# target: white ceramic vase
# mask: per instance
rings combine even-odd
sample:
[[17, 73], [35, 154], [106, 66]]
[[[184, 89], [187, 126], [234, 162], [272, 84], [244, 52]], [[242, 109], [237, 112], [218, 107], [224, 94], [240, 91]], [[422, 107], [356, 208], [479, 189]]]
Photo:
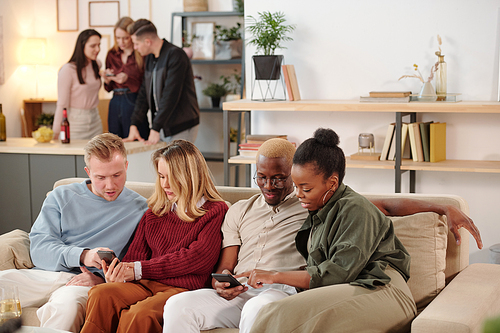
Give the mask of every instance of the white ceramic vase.
[[431, 102], [436, 101], [437, 97], [434, 87], [433, 87], [431, 82], [425, 82], [423, 85], [419, 94], [419, 100], [422, 101]]

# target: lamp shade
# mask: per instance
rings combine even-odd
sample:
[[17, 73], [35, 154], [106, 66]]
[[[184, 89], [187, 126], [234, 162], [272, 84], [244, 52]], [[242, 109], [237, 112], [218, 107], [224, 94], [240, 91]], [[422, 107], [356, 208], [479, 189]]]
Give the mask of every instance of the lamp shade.
[[47, 58], [46, 52], [47, 42], [46, 38], [27, 38], [24, 42], [21, 51], [21, 63], [24, 65], [42, 65], [48, 63]]

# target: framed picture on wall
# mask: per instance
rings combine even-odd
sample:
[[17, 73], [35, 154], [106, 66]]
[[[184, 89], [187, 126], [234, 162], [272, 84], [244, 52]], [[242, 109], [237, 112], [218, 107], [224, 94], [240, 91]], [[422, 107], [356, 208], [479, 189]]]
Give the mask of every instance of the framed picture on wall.
[[78, 0], [56, 0], [57, 22], [57, 30], [62, 32], [63, 31], [78, 31], [79, 27], [78, 16]]
[[114, 27], [115, 23], [119, 20], [120, 16], [120, 1], [89, 1], [89, 27]]
[[192, 35], [193, 33], [192, 42], [193, 55], [192, 59], [207, 60], [213, 60], [214, 56], [214, 36], [215, 22], [193, 22], [192, 25]]
[[152, 0], [148, 1], [147, 5], [146, 5], [144, 0], [128, 0], [128, 16], [135, 20], [139, 19], [144, 18], [151, 20], [152, 20]]

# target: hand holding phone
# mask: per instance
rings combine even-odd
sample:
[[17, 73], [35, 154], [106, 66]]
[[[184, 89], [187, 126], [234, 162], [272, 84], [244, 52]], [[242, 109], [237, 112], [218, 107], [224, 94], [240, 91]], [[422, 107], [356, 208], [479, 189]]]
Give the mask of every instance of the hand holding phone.
[[229, 274], [219, 274], [213, 273], [211, 274], [213, 278], [220, 282], [229, 282], [230, 284], [229, 288], [233, 288], [238, 286], [242, 286], [242, 285], [233, 275]]
[[110, 251], [98, 250], [97, 253], [100, 259], [103, 260], [109, 265], [116, 256], [114, 252], [112, 251]]
[[106, 74], [105, 75], [105, 76], [110, 77], [114, 76], [116, 75], [112, 73], [108, 73]]

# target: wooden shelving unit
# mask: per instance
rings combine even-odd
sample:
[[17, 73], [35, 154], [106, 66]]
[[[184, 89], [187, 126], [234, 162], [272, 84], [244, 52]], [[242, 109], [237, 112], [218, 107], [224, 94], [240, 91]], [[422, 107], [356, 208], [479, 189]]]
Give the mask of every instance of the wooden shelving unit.
[[[228, 119], [227, 112], [247, 112], [249, 122], [251, 111], [270, 111], [274, 112], [287, 111], [307, 112], [314, 111], [337, 112], [390, 112], [395, 114], [396, 121], [396, 161], [373, 161], [351, 160], [347, 157], [346, 168], [385, 169], [395, 171], [395, 192], [401, 192], [401, 174], [410, 171], [410, 192], [415, 192], [415, 171], [466, 172], [500, 173], [500, 161], [464, 160], [448, 160], [434, 163], [424, 162], [416, 162], [401, 158], [401, 126], [403, 117], [410, 116], [410, 122], [416, 122], [416, 113], [453, 113], [500, 114], [500, 102], [488, 101], [436, 102], [386, 103], [370, 103], [347, 100], [309, 100], [274, 102], [270, 103], [246, 100], [223, 103], [224, 120]], [[233, 157], [229, 158], [229, 127], [225, 120], [224, 125], [224, 178], [226, 183], [226, 176], [229, 172], [229, 164], [252, 164], [254, 160]], [[251, 133], [248, 126], [246, 133]]]

